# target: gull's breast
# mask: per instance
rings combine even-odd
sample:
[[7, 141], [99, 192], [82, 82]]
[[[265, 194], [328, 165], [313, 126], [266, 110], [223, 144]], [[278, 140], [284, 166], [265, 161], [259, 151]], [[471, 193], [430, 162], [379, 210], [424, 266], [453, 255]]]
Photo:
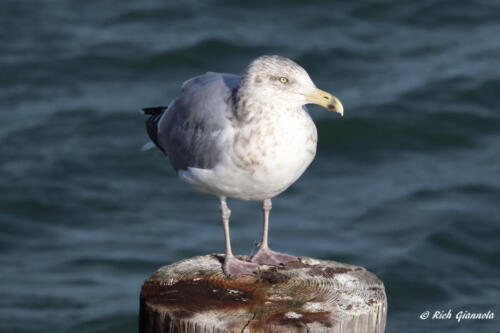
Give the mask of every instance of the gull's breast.
[[263, 195], [274, 196], [282, 192], [297, 180], [311, 163], [316, 153], [317, 133], [314, 123], [308, 114], [301, 109], [300, 111], [284, 112], [256, 121], [241, 129], [235, 134], [233, 150], [234, 154], [234, 162], [243, 172], [249, 183], [249, 188], [261, 188]]
[[292, 112], [282, 112], [278, 114], [270, 114], [250, 122], [233, 130], [224, 144], [220, 146], [221, 159], [213, 169], [190, 168], [179, 171], [180, 178], [194, 186], [198, 191], [216, 195], [246, 200], [262, 200], [274, 197], [284, 191], [297, 180], [311, 163], [316, 153], [317, 135], [316, 127], [308, 114], [303, 109]]

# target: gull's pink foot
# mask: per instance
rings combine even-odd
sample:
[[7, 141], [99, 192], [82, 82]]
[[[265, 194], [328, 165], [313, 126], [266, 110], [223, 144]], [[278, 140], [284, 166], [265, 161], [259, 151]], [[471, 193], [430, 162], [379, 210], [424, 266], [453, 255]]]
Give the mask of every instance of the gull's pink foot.
[[224, 263], [223, 268], [224, 273], [228, 276], [247, 275], [253, 275], [257, 272], [258, 266], [254, 263], [248, 262], [238, 259], [235, 257], [229, 257], [231, 258], [226, 258]]
[[251, 262], [261, 265], [275, 265], [284, 264], [290, 262], [298, 261], [299, 259], [295, 256], [283, 253], [276, 252], [267, 248], [265, 249], [261, 249], [252, 257]]

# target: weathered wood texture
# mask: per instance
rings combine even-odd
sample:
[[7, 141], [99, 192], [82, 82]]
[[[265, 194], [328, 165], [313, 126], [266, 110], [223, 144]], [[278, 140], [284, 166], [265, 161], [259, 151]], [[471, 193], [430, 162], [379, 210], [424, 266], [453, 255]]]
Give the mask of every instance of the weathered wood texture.
[[184, 260], [161, 268], [144, 283], [141, 293], [140, 314], [140, 333], [169, 332], [322, 332], [350, 333], [354, 332], [375, 333], [384, 332], [387, 309], [387, 302], [383, 283], [373, 274], [360, 267], [329, 261], [301, 258], [299, 262], [278, 266], [261, 266], [257, 277], [245, 276], [229, 279], [222, 272], [223, 255], [207, 255]]

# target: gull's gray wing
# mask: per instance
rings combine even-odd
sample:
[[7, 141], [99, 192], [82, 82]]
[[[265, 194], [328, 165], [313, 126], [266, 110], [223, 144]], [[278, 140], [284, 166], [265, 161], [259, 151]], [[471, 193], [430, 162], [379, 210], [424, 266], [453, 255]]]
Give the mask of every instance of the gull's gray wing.
[[228, 118], [231, 114], [233, 105], [232, 97], [238, 87], [240, 76], [231, 74], [211, 73], [206, 74], [190, 79], [183, 84], [181, 94], [168, 107], [168, 108], [157, 121], [157, 132], [153, 135], [156, 139], [155, 143], [167, 154], [171, 163], [176, 171], [190, 167], [210, 169], [218, 162], [220, 155], [219, 136], [226, 127], [230, 125]]

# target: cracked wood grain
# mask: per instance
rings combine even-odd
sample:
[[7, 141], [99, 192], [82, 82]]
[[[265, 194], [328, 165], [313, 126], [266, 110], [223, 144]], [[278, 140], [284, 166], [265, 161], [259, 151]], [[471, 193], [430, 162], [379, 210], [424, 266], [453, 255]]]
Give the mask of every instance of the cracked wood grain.
[[340, 333], [353, 332], [376, 333], [384, 332], [387, 309], [387, 301], [383, 283], [373, 274], [361, 267], [330, 261], [302, 258], [298, 261], [279, 266], [261, 266], [257, 276], [241, 276], [228, 279], [222, 272], [223, 255], [207, 255], [184, 260], [161, 268], [145, 281], [141, 291], [140, 318], [140, 333], [163, 332], [246, 332], [325, 332]]

